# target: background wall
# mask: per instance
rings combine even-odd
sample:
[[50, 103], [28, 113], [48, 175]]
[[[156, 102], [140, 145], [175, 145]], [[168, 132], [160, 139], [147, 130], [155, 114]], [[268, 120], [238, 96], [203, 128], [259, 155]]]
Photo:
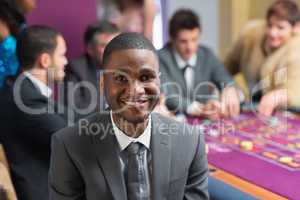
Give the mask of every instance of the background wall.
[[168, 0], [167, 3], [167, 14], [168, 20], [176, 10], [183, 7], [186, 8], [190, 8], [194, 10], [201, 18], [203, 32], [201, 38], [201, 42], [206, 45], [210, 47], [215, 53], [217, 53], [219, 48], [219, 36], [218, 38], [219, 30], [219, 0]]
[[27, 16], [28, 22], [30, 24], [44, 24], [55, 28], [63, 34], [67, 42], [68, 48], [67, 57], [71, 58], [79, 56], [83, 51], [83, 34], [85, 29], [88, 24], [96, 20], [96, 0], [39, 0], [36, 8], [31, 14]]
[[[162, 0], [162, 7], [167, 11], [162, 15], [167, 21], [176, 10], [182, 7], [193, 9], [201, 18], [203, 29], [203, 33], [201, 37], [201, 42], [209, 47], [222, 58], [226, 53], [229, 48], [238, 36], [241, 29], [249, 19], [258, 18], [264, 18], [266, 10], [275, 0]], [[82, 37], [87, 24], [96, 20], [96, 0], [52, 0], [44, 1], [40, 0], [36, 9], [28, 17], [29, 24], [45, 24], [54, 27], [63, 33], [66, 39], [69, 48], [68, 57], [78, 57], [83, 51], [83, 44]], [[164, 25], [163, 29], [166, 37], [167, 35], [167, 25]], [[296, 0], [300, 6], [300, 0]]]

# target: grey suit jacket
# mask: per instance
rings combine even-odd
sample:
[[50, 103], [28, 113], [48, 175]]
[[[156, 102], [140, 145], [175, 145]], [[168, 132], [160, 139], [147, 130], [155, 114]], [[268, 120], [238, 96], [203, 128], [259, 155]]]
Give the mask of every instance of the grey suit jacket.
[[[60, 90], [60, 98], [65, 104], [74, 109], [74, 108], [79, 109], [83, 109], [88, 108], [89, 105], [92, 108], [90, 112], [84, 114], [76, 113], [77, 114], [76, 118], [81, 118], [89, 115], [100, 110], [100, 98], [102, 99], [99, 89], [97, 73], [97, 68], [92, 62], [90, 58], [86, 55], [81, 57], [80, 57], [71, 61], [66, 68], [66, 75], [64, 79], [64, 86], [64, 90]], [[89, 90], [84, 84], [77, 88], [76, 84], [83, 83], [84, 81], [92, 86], [92, 90]], [[72, 102], [72, 105], [69, 103]]]
[[189, 104], [194, 101], [205, 102], [211, 98], [212, 91], [216, 88], [220, 90], [226, 85], [233, 82], [232, 78], [228, 72], [215, 56], [211, 50], [204, 46], [199, 46], [197, 53], [197, 61], [196, 65], [194, 69], [194, 87], [192, 93], [188, 94], [185, 80], [183, 72], [179, 67], [175, 59], [174, 53], [171, 44], [167, 44], [165, 47], [158, 52], [160, 64], [161, 77], [162, 83], [162, 90], [165, 94], [167, 98], [166, 102], [169, 109], [175, 111], [185, 112]]
[[[80, 121], [78, 126], [67, 128], [60, 131], [52, 138], [52, 149], [51, 162], [49, 176], [50, 200], [127, 200], [125, 181], [122, 174], [118, 152], [119, 147], [113, 131], [109, 114], [95, 114], [88, 119], [83, 123], [85, 128], [80, 130]], [[204, 145], [204, 136], [194, 127], [182, 124], [157, 114], [152, 114], [151, 152], [152, 158], [151, 194], [153, 200], [196, 200], [209, 199], [207, 190], [208, 184], [207, 178], [208, 174], [207, 160]], [[90, 124], [89, 128], [86, 124]]]

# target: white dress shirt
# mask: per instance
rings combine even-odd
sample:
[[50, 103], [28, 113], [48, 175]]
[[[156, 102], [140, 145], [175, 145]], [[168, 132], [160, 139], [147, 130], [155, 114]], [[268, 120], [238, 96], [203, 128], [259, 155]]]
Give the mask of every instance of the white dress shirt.
[[36, 78], [28, 72], [26, 71], [22, 73], [24, 74], [23, 75], [27, 77], [33, 84], [41, 93], [44, 96], [48, 98], [50, 98], [52, 94], [52, 90], [44, 83]]
[[185, 70], [184, 75], [187, 88], [190, 92], [193, 88], [194, 84], [194, 69], [196, 66], [197, 58], [197, 54], [195, 53], [192, 55], [190, 59], [186, 61], [182, 59], [182, 58], [178, 52], [174, 49], [174, 54], [176, 62], [179, 68], [182, 70], [188, 65], [190, 66]]
[[137, 138], [133, 138], [128, 136], [122, 131], [118, 128], [113, 119], [112, 112], [111, 110], [110, 114], [113, 128], [113, 130], [115, 134], [121, 151], [122, 151], [132, 142], [138, 142], [142, 144], [148, 149], [150, 150], [151, 131], [151, 114], [149, 117], [149, 121], [147, 126], [143, 133]]
[[[111, 119], [114, 133], [118, 142], [120, 149], [120, 157], [121, 169], [124, 175], [124, 173], [127, 163], [127, 157], [123, 154], [122, 153], [127, 147], [131, 142], [138, 142], [144, 145], [147, 149], [147, 151], [144, 158], [148, 163], [150, 166], [151, 158], [150, 146], [151, 136], [151, 131], [152, 127], [151, 122], [151, 116], [150, 114], [148, 124], [147, 126], [143, 133], [137, 138], [133, 138], [128, 136], [122, 131], [118, 128], [113, 119], [112, 112], [111, 110], [110, 115]], [[151, 174], [151, 168], [149, 171], [150, 171]]]

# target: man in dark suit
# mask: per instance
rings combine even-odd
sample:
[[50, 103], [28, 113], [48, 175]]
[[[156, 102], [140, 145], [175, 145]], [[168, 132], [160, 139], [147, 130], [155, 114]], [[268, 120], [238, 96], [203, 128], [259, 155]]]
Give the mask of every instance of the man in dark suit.
[[[166, 103], [170, 110], [177, 111], [196, 116], [206, 115], [213, 118], [217, 117], [221, 114], [235, 116], [239, 114], [239, 99], [237, 91], [232, 85], [233, 81], [231, 77], [222, 64], [218, 60], [211, 50], [201, 44], [199, 47], [199, 38], [201, 34], [201, 26], [197, 15], [192, 11], [188, 9], [181, 9], [176, 12], [171, 19], [169, 28], [169, 32], [171, 40], [164, 48], [159, 51], [159, 56], [162, 85], [163, 90], [166, 96]], [[218, 94], [218, 90], [222, 90], [221, 95]], [[216, 112], [210, 112], [214, 108]]]
[[105, 47], [112, 38], [116, 36], [119, 32], [118, 28], [114, 25], [109, 22], [105, 21], [100, 21], [102, 22], [97, 22], [90, 25], [87, 28], [84, 35], [84, 39], [86, 51], [85, 55], [71, 61], [66, 69], [66, 76], [64, 80], [64, 87], [65, 89], [62, 96], [65, 104], [73, 108], [80, 117], [85, 116], [89, 114], [105, 107], [104, 99], [100, 99], [103, 95], [100, 91], [99, 83], [100, 73], [102, 68], [101, 65], [103, 53]]
[[170, 200], [180, 200], [184, 199], [195, 200], [208, 199], [207, 182], [208, 170], [204, 144], [204, 135], [199, 130], [152, 112], [158, 100], [160, 93], [159, 66], [156, 51], [151, 42], [141, 35], [134, 33], [124, 33], [114, 38], [106, 47], [103, 58], [105, 93], [107, 101], [111, 109], [94, 115], [84, 120], [80, 120], [78, 125], [61, 130], [53, 136], [51, 160], [49, 176], [50, 200], [97, 200], [101, 199], [110, 200], [127, 200], [147, 199], [159, 200], [163, 199]]
[[51, 97], [52, 90], [50, 86], [53, 81], [62, 80], [64, 76], [64, 66], [68, 63], [65, 56], [66, 48], [66, 44], [61, 34], [50, 28], [42, 26], [33, 26], [26, 29], [21, 35], [18, 41], [17, 48], [17, 53], [23, 73], [15, 79], [14, 85], [7, 85], [1, 95], [1, 112], [0, 116], [1, 124], [1, 132], [0, 136], [4, 146], [8, 159], [13, 182], [19, 200], [48, 200], [48, 172], [50, 160], [50, 147], [51, 137], [53, 133], [67, 125], [67, 121], [64, 111], [64, 107], [57, 105]]

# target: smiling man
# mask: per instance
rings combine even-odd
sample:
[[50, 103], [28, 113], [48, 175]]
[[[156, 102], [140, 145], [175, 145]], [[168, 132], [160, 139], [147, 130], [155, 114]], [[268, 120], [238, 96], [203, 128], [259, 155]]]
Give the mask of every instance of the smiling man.
[[49, 176], [50, 200], [73, 200], [77, 199], [86, 200], [97, 200], [101, 199], [110, 200], [146, 200], [150, 199], [159, 200], [163, 199], [172, 200], [178, 200], [187, 199], [191, 200], [208, 199], [207, 182], [208, 171], [203, 136], [198, 129], [177, 122], [152, 112], [158, 100], [160, 93], [159, 66], [156, 52], [152, 44], [144, 36], [134, 33], [124, 33], [113, 39], [106, 47], [103, 58], [105, 95], [111, 110], [96, 114], [79, 122], [77, 126], [64, 129], [55, 134], [52, 140], [52, 155]]

